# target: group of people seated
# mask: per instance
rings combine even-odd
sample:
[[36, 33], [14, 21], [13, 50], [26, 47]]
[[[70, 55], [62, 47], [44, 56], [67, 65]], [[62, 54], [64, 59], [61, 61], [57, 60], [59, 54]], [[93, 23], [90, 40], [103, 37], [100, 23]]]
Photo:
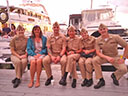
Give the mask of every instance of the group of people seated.
[[[65, 86], [66, 86], [68, 73], [72, 74], [72, 81], [71, 86], [72, 88], [76, 88], [78, 76], [77, 75], [76, 66], [76, 62], [79, 62], [78, 63], [83, 81], [81, 81], [81, 86], [84, 87], [84, 86], [89, 87], [93, 84], [93, 69], [97, 78], [95, 79], [99, 79], [98, 83], [93, 87], [96, 89], [100, 88], [105, 85], [105, 81], [103, 77], [101, 68], [101, 64], [109, 62], [117, 69], [114, 73], [112, 73], [111, 77], [115, 85], [119, 86], [119, 80], [127, 71], [127, 67], [124, 63], [125, 60], [128, 55], [128, 45], [125, 40], [123, 40], [120, 36], [116, 35], [108, 34], [108, 29], [106, 25], [102, 24], [99, 25], [99, 30], [98, 30], [101, 35], [101, 36], [96, 39], [95, 37], [91, 36], [89, 36], [87, 30], [83, 28], [80, 30], [81, 37], [76, 36], [75, 33], [75, 28], [74, 26], [70, 26], [67, 31], [68, 35], [68, 37], [66, 37], [62, 34], [60, 32], [60, 28], [58, 22], [53, 23], [53, 34], [47, 38], [42, 33], [40, 26], [36, 25], [33, 27], [31, 35], [29, 38], [26, 38], [24, 34], [25, 30], [21, 25], [18, 26], [16, 30], [17, 35], [12, 39], [10, 43], [10, 47], [12, 55], [11, 56], [11, 60], [15, 66], [16, 78], [12, 80], [13, 86], [14, 88], [18, 87], [21, 82], [22, 76], [26, 67], [29, 61], [30, 65], [30, 82], [28, 85], [29, 88], [34, 87], [32, 86], [39, 87], [40, 85], [40, 77], [42, 69], [42, 64], [44, 68], [47, 75], [47, 79], [45, 83], [45, 87], [51, 84], [51, 80], [53, 80], [53, 76], [51, 67], [51, 63], [55, 64], [59, 63], [61, 67], [61, 78], [59, 82], [60, 85]], [[122, 58], [118, 55], [118, 49], [117, 51], [118, 44], [125, 48], [124, 51]], [[37, 74], [36, 77], [36, 82], [34, 82], [35, 73]]]
[[6, 22], [5, 24], [4, 22], [3, 27], [0, 31], [0, 36], [4, 37], [5, 38], [12, 37], [16, 35], [16, 28], [14, 24], [13, 25], [12, 23], [10, 28]]

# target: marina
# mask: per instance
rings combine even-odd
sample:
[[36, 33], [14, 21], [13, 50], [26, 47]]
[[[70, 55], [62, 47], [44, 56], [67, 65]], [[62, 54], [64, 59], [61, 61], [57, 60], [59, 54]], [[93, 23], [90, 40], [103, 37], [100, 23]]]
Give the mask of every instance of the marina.
[[[47, 79], [46, 73], [44, 67], [42, 67], [42, 72], [40, 78], [40, 85], [37, 89], [34, 85], [32, 88], [28, 88], [28, 86], [30, 79], [30, 64], [28, 63], [27, 67], [24, 72], [20, 85], [16, 88], [13, 88], [13, 85], [11, 81], [15, 78], [15, 73], [14, 66], [10, 59], [11, 53], [9, 43], [10, 45], [10, 41], [13, 37], [8, 36], [7, 39], [0, 35], [0, 96], [128, 96], [128, 73], [125, 74], [119, 81], [119, 86], [114, 85], [112, 80], [111, 75], [116, 69], [109, 63], [106, 63], [102, 65], [103, 76], [105, 80], [105, 86], [99, 89], [94, 89], [94, 85], [99, 81], [95, 79], [95, 73], [93, 70], [93, 85], [90, 87], [82, 87], [81, 84], [83, 80], [77, 62], [77, 70], [78, 78], [76, 88], [71, 88], [72, 80], [72, 79], [69, 73], [68, 75], [67, 82], [67, 85], [65, 86], [60, 85], [59, 82], [61, 78], [61, 68], [60, 63], [56, 64], [51, 64], [52, 69], [53, 79], [50, 85], [45, 87], [45, 83]], [[9, 6], [11, 5], [6, 6], [0, 5], [0, 19], [6, 19], [1, 21], [0, 22], [0, 28], [1, 30], [3, 26], [2, 23], [14, 24], [17, 27], [20, 23], [25, 29], [25, 34], [28, 38], [31, 34], [31, 31], [34, 25], [40, 25], [44, 36], [49, 37], [52, 33], [52, 24], [51, 20], [52, 20], [48, 13], [50, 11], [46, 9], [44, 5], [41, 4], [37, 1], [42, 1], [40, 0], [21, 0], [24, 1], [36, 1], [39, 3], [38, 4], [31, 2], [26, 2], [28, 3], [21, 4], [18, 6]], [[86, 28], [89, 33], [89, 35], [92, 35], [96, 37], [96, 39], [99, 35], [98, 36], [92, 34], [96, 32], [96, 35], [98, 31], [98, 27], [100, 23], [104, 23], [108, 27], [109, 31], [110, 34], [114, 34], [119, 35], [127, 42], [128, 42], [128, 28], [126, 28], [119, 24], [119, 22], [115, 21], [115, 17], [116, 13], [113, 13], [117, 11], [112, 9], [105, 6], [104, 7], [106, 8], [96, 9], [82, 9], [79, 13], [69, 14], [69, 24], [63, 23], [59, 23], [60, 28], [60, 32], [66, 36], [67, 36], [67, 28], [72, 25], [75, 26], [76, 30], [76, 36], [77, 34], [79, 38], [80, 36], [80, 31], [82, 27]], [[120, 46], [118, 46], [118, 50], [120, 57], [124, 54], [123, 53], [124, 49]], [[128, 69], [128, 58], [124, 61]], [[59, 16], [61, 13], [58, 12]], [[55, 10], [54, 7], [52, 11]], [[36, 81], [36, 79], [33, 80]]]

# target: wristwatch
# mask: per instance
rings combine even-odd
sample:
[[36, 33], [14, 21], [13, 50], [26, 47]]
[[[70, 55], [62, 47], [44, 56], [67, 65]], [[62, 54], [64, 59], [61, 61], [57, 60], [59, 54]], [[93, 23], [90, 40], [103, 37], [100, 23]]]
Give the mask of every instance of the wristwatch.
[[126, 60], [126, 57], [123, 57], [124, 60]]

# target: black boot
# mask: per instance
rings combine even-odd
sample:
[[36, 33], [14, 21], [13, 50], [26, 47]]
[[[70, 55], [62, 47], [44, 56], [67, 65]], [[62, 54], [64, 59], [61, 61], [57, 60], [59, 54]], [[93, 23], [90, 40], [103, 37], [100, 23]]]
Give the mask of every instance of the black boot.
[[64, 75], [59, 82], [60, 85], [66, 86], [67, 83], [66, 80], [68, 73], [69, 72], [65, 72]]
[[51, 84], [51, 80], [53, 80], [53, 76], [52, 76], [46, 80], [45, 85], [45, 86], [49, 86], [47, 85]]
[[86, 85], [88, 81], [86, 78], [85, 78], [81, 85], [82, 87], [86, 86]]
[[105, 83], [104, 79], [102, 80], [101, 80], [97, 83], [98, 84], [93, 87], [96, 89], [98, 89], [105, 85]]
[[12, 81], [13, 85], [15, 83], [17, 78], [14, 78]]
[[73, 79], [72, 86], [71, 84], [72, 88], [76, 88], [76, 79]]
[[119, 86], [119, 83], [117, 79], [116, 78], [115, 74], [113, 73], [112, 72], [111, 78], [113, 79], [113, 83], [117, 86]]
[[86, 85], [88, 87], [89, 87], [93, 84], [93, 80], [91, 79], [89, 79]]
[[65, 78], [63, 76], [59, 82], [60, 85], [66, 86], [67, 83]]
[[13, 88], [17, 88], [21, 82], [21, 80], [17, 78], [13, 86]]

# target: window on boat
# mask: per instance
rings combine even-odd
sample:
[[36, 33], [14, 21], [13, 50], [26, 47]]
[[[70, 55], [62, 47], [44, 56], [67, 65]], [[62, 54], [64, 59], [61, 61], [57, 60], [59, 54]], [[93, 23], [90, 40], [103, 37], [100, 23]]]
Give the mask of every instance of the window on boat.
[[7, 8], [6, 7], [2, 7], [1, 9], [0, 7], [0, 11], [7, 11]]
[[27, 10], [24, 10], [24, 15], [27, 15]]
[[14, 7], [10, 7], [10, 12], [14, 12], [15, 8]]
[[43, 19], [43, 16], [41, 16], [41, 19]]
[[28, 13], [28, 16], [33, 16], [32, 12], [30, 10]]
[[46, 26], [44, 26], [44, 32], [47, 32], [48, 31], [48, 27]]
[[37, 17], [37, 13], [36, 14], [35, 12], [34, 17]]
[[48, 16], [48, 24], [51, 24], [50, 18]]
[[21, 14], [25, 15], [25, 10], [21, 9]]
[[100, 20], [104, 20], [109, 19], [110, 16], [108, 12], [103, 12], [105, 13], [101, 13], [100, 16]]
[[18, 12], [19, 14], [23, 14], [23, 13], [22, 9], [19, 9]]
[[15, 9], [11, 12], [16, 13], [20, 13], [19, 9]]
[[28, 12], [28, 16], [30, 16], [30, 12]]
[[113, 14], [111, 10], [110, 11], [108, 10], [105, 11], [97, 12], [97, 19], [100, 20], [104, 20], [109, 19], [113, 17]]
[[17, 13], [20, 14], [20, 9], [19, 10], [18, 8]]
[[78, 24], [78, 19], [75, 19], [75, 24], [79, 25]]
[[41, 13], [44, 13], [42, 10]]
[[34, 13], [30, 12], [30, 16], [33, 16], [33, 14]]
[[85, 18], [89, 21], [95, 21], [96, 17], [96, 14], [94, 13], [87, 13], [86, 15], [85, 13]]
[[113, 16], [114, 11], [109, 11], [108, 13], [111, 19]]
[[25, 9], [25, 13], [28, 17], [29, 16], [29, 12], [26, 10]]
[[41, 17], [38, 13], [37, 17], [40, 19], [41, 19]]

